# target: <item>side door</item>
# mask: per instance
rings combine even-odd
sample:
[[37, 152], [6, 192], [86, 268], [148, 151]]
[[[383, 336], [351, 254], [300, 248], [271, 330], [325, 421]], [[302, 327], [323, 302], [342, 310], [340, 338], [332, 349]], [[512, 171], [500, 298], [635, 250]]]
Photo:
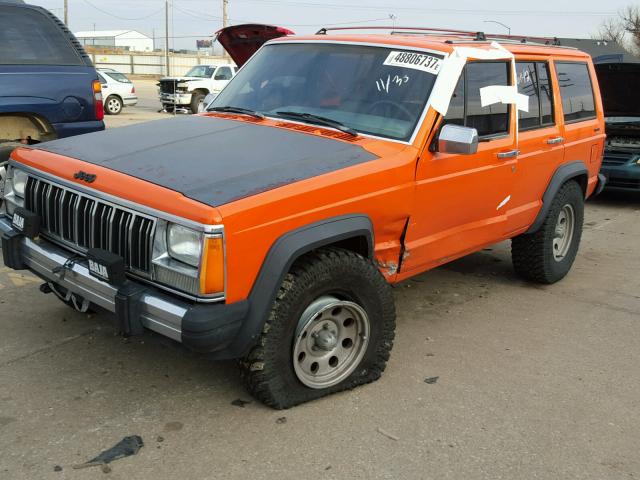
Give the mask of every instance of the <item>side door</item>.
[[567, 60], [556, 60], [554, 63], [560, 95], [562, 99], [563, 129], [563, 136], [565, 140], [565, 148], [564, 163], [583, 161], [589, 171], [589, 185], [591, 189], [595, 186], [605, 139], [603, 110], [600, 97], [596, 98], [594, 85], [597, 81], [594, 70], [590, 64], [582, 60], [571, 61]]
[[520, 59], [516, 61], [516, 81], [518, 92], [529, 97], [529, 111], [518, 111], [519, 153], [515, 183], [510, 204], [508, 229], [512, 234], [516, 234], [529, 227], [534, 220], [542, 204], [542, 198], [551, 177], [564, 158], [564, 139], [560, 120], [562, 112], [556, 103], [552, 79], [554, 74], [549, 60], [533, 57], [529, 59]]
[[405, 239], [405, 257], [401, 271], [424, 270], [442, 264], [502, 239], [506, 233], [507, 218], [504, 212], [511, 195], [517, 159], [515, 112], [511, 105], [499, 103], [482, 106], [480, 89], [489, 86], [505, 86], [511, 83], [511, 61], [472, 61], [466, 65], [456, 87], [447, 115], [442, 119], [441, 126], [448, 123], [477, 128], [480, 140], [477, 153], [472, 155], [449, 154], [436, 152], [426, 148], [419, 161], [417, 169], [415, 203]]
[[219, 93], [228, 83], [231, 79], [233, 75], [231, 67], [227, 66], [221, 66], [216, 69], [213, 78], [214, 93]]

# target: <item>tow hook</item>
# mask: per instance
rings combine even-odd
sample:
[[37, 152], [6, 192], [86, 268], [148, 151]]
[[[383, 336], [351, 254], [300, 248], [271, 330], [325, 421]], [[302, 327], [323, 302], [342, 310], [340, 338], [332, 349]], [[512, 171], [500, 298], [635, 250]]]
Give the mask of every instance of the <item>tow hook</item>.
[[45, 282], [38, 287], [40, 291], [45, 294], [54, 293], [59, 299], [68, 304], [77, 311], [81, 313], [85, 313], [89, 310], [90, 304], [89, 300], [67, 291], [64, 295], [60, 292], [55, 284], [51, 282]]

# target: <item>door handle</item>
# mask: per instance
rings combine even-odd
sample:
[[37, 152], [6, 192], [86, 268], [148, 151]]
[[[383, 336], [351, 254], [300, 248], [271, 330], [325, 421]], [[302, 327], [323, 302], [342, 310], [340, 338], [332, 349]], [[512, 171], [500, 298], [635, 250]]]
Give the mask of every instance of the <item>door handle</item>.
[[499, 159], [503, 159], [517, 157], [520, 153], [520, 151], [516, 149], [517, 150], [513, 150], [505, 152], [500, 152], [496, 155]]
[[556, 138], [551, 138], [547, 140], [547, 144], [551, 145], [560, 144], [564, 142], [564, 138], [562, 137], [554, 137]]

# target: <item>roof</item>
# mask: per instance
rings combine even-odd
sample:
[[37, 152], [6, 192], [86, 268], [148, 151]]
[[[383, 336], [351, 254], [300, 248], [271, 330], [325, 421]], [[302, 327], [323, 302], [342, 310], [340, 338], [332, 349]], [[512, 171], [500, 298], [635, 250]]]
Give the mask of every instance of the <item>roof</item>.
[[395, 46], [438, 51], [445, 53], [451, 53], [455, 47], [462, 46], [483, 49], [490, 49], [492, 41], [496, 41], [513, 54], [532, 55], [549, 55], [571, 57], [586, 57], [585, 53], [570, 47], [566, 48], [538, 43], [524, 43], [510, 39], [503, 39], [490, 37], [485, 41], [475, 41], [468, 36], [419, 34], [407, 33], [398, 33], [396, 34], [331, 34], [296, 36], [289, 36], [278, 38], [274, 42], [316, 41], [323, 42], [344, 42], [366, 44]]
[[151, 38], [147, 36], [142, 33], [135, 30], [104, 30], [100, 31], [83, 31], [75, 33], [76, 38], [83, 38], [106, 37], [118, 37], [124, 35], [128, 33], [134, 33], [138, 36], [151, 39]]
[[640, 59], [627, 51], [615, 41], [611, 41], [591, 39], [558, 38], [560, 45], [577, 48], [591, 55], [595, 64], [606, 63], [640, 63]]

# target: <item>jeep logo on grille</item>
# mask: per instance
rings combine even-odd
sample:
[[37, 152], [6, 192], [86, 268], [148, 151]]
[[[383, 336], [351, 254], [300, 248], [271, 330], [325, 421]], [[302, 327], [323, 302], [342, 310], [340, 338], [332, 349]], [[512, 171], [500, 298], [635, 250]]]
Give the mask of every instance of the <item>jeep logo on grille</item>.
[[75, 179], [84, 181], [88, 183], [91, 183], [95, 181], [97, 177], [95, 174], [90, 174], [83, 171], [79, 171], [74, 174]]

